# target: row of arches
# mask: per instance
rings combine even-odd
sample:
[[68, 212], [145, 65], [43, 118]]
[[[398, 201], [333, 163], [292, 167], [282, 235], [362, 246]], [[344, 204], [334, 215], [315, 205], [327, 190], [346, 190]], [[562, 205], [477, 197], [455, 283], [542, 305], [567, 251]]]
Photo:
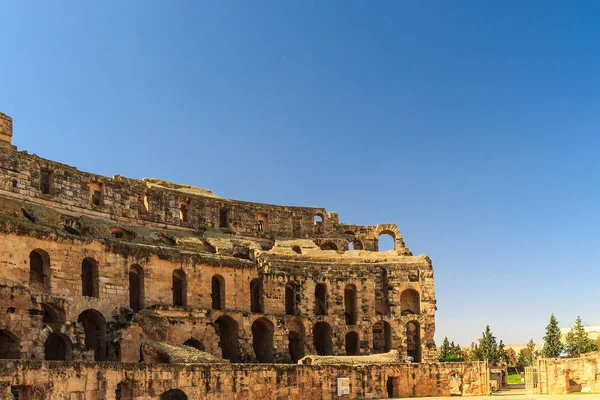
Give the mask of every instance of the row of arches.
[[[94, 351], [94, 360], [99, 361], [106, 361], [106, 328], [104, 319], [96, 310], [86, 310], [80, 315], [78, 322], [82, 323], [85, 331], [85, 349]], [[275, 363], [274, 342], [274, 324], [266, 318], [259, 318], [252, 324], [252, 344], [257, 363]], [[221, 357], [232, 362], [240, 361], [239, 327], [236, 321], [228, 316], [221, 316], [214, 323], [215, 331], [219, 338], [218, 345], [221, 349]], [[62, 333], [53, 332], [47, 337], [44, 348], [46, 360], [57, 360], [68, 361], [72, 359], [72, 341]], [[314, 325], [312, 331], [313, 346], [318, 355], [333, 355], [332, 327], [327, 323], [321, 321]], [[298, 321], [292, 321], [289, 326], [288, 337], [288, 350], [293, 363], [305, 356], [305, 334], [303, 325]], [[372, 348], [374, 353], [389, 352], [392, 348], [392, 332], [390, 324], [385, 321], [378, 321], [372, 328], [373, 339]], [[0, 330], [0, 359], [20, 359], [20, 347], [18, 338], [8, 330]], [[417, 321], [412, 321], [407, 324], [407, 335], [406, 342], [408, 354], [416, 362], [420, 362], [420, 327]], [[345, 335], [345, 349], [347, 355], [360, 355], [359, 332], [351, 331]], [[183, 344], [205, 351], [205, 346], [199, 341], [193, 338], [188, 340]]]
[[[396, 250], [396, 241], [393, 235], [389, 233], [382, 233], [376, 241], [375, 244], [375, 250], [381, 252]], [[347, 250], [351, 251], [356, 250], [364, 250], [364, 245], [360, 240], [354, 237], [348, 238], [347, 246]], [[340, 246], [332, 241], [325, 241], [320, 246], [321, 250], [327, 250], [342, 251], [346, 245], [342, 243]], [[315, 229], [322, 230], [322, 223], [315, 223]], [[315, 233], [319, 233], [316, 230]]]
[[[40, 249], [35, 249], [30, 254], [30, 286], [35, 287], [49, 288], [50, 272], [50, 259], [48, 253]], [[134, 264], [129, 267], [129, 302], [132, 309], [137, 312], [144, 307], [144, 270], [140, 265]], [[99, 275], [98, 264], [95, 259], [89, 257], [82, 260], [81, 275], [82, 296], [99, 297]], [[176, 306], [187, 306], [187, 279], [186, 274], [181, 268], [172, 272], [172, 303]], [[388, 279], [386, 269], [382, 268], [378, 278], [376, 294], [376, 314], [383, 315], [389, 315]], [[354, 284], [347, 284], [344, 289], [344, 297], [345, 319], [347, 325], [356, 325], [358, 316], [357, 289]], [[213, 310], [226, 310], [226, 297], [225, 280], [222, 275], [215, 274], [211, 280], [211, 303]], [[408, 289], [401, 293], [401, 315], [420, 314], [420, 295], [416, 290]], [[261, 279], [255, 278], [250, 281], [250, 299], [251, 311], [255, 313], [264, 313], [263, 285]], [[292, 281], [288, 281], [285, 286], [285, 315], [296, 315], [298, 311], [298, 285]], [[325, 283], [320, 283], [315, 286], [314, 299], [314, 315], [327, 315], [328, 311], [327, 287]]]
[[[344, 289], [344, 304], [346, 325], [357, 325], [358, 313], [357, 288], [355, 284], [347, 284]], [[418, 291], [413, 289], [405, 289], [401, 294], [400, 304], [401, 308], [401, 315], [420, 314], [420, 295]], [[327, 284], [320, 283], [315, 286], [314, 297], [314, 309], [315, 315], [328, 315], [328, 303]], [[380, 291], [378, 291], [380, 297], [377, 302], [376, 307], [376, 315], [390, 315], [387, 278], [385, 278]]]
[[[96, 310], [90, 309], [80, 313], [77, 321], [83, 326], [84, 334], [84, 343], [85, 349], [93, 351], [95, 361], [104, 361], [108, 359], [106, 322], [104, 316]], [[45, 360], [65, 360], [67, 361], [72, 359], [72, 343], [68, 336], [59, 332], [51, 332], [47, 338], [44, 346]], [[16, 359], [20, 358], [20, 344], [17, 336], [7, 330], [0, 330], [0, 359]], [[42, 307], [44, 311], [43, 322], [48, 323], [64, 323], [64, 313], [51, 306], [42, 303]]]

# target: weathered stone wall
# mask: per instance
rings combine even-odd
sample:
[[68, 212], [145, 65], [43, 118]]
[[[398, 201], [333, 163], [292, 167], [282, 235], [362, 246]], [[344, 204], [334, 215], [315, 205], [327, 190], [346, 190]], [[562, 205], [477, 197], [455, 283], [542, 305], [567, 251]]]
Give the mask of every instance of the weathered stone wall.
[[[110, 251], [108, 246], [97, 241], [47, 240], [35, 237], [0, 233], [0, 276], [13, 284], [4, 289], [8, 293], [0, 302], [3, 308], [15, 308], [10, 317], [0, 318], [0, 327], [17, 335], [22, 343], [33, 343], [34, 351], [23, 349], [28, 358], [44, 359], [43, 344], [48, 335], [38, 335], [43, 329], [41, 304], [48, 305], [61, 311], [65, 323], [72, 324], [76, 329], [79, 315], [87, 310], [97, 310], [108, 323], [119, 318], [119, 306], [129, 306], [129, 287], [128, 272], [131, 265], [139, 265], [144, 272], [143, 306], [152, 309], [154, 314], [167, 327], [161, 335], [140, 333], [129, 338], [128, 329], [139, 329], [140, 318], [135, 318], [121, 336], [122, 360], [132, 362], [139, 360], [139, 347], [143, 340], [154, 340], [177, 344], [193, 338], [203, 343], [211, 354], [221, 356], [213, 324], [223, 313], [235, 320], [239, 327], [240, 343], [246, 359], [253, 359], [251, 326], [255, 320], [264, 317], [273, 323], [275, 356], [277, 360], [289, 361], [287, 336], [290, 324], [302, 326], [304, 333], [306, 354], [313, 353], [312, 328], [316, 322], [327, 322], [332, 329], [333, 354], [345, 354], [345, 336], [350, 331], [356, 331], [360, 339], [360, 353], [367, 354], [373, 352], [373, 326], [379, 321], [390, 323], [392, 334], [392, 347], [406, 354], [406, 323], [417, 320], [421, 327], [421, 337], [424, 361], [434, 359], [433, 333], [434, 305], [424, 297], [420, 314], [401, 316], [401, 292], [409, 288], [428, 295], [419, 282], [405, 282], [407, 271], [390, 266], [390, 316], [378, 316], [375, 312], [375, 284], [368, 270], [363, 276], [355, 269], [346, 266], [356, 261], [348, 257], [340, 267], [331, 267], [318, 275], [274, 269], [268, 273], [262, 272], [264, 289], [264, 313], [250, 313], [250, 281], [259, 276], [259, 270], [248, 261], [231, 259], [240, 264], [229, 267], [161, 259], [158, 255], [142, 256], [134, 254], [125, 255]], [[49, 263], [48, 288], [29, 286], [29, 255], [35, 250], [47, 253]], [[84, 258], [92, 258], [97, 261], [100, 275], [97, 298], [82, 295], [81, 265]], [[187, 276], [186, 307], [172, 307], [172, 272], [178, 269], [183, 270]], [[352, 283], [357, 289], [357, 324], [348, 326], [344, 318], [344, 287]], [[211, 278], [216, 274], [222, 276], [225, 283], [224, 311], [211, 310]], [[328, 286], [328, 316], [314, 316], [314, 289], [317, 282]], [[298, 285], [297, 315], [285, 316], [284, 284], [291, 279]], [[419, 267], [425, 273], [429, 267], [427, 259], [418, 257], [405, 257], [419, 274]], [[69, 336], [74, 343], [84, 341], [76, 335], [82, 330], [72, 329]], [[332, 257], [344, 259], [333, 251]], [[20, 327], [24, 324], [31, 328], [25, 330]], [[310, 265], [309, 259], [306, 255], [305, 265]], [[32, 316], [31, 310], [38, 310]]]
[[[102, 373], [118, 374], [112, 366], [68, 363], [72, 362], [125, 362], [125, 370], [151, 369], [152, 376], [169, 374], [161, 369], [176, 371], [175, 382], [189, 376], [188, 389], [213, 393], [207, 398], [227, 398], [228, 390], [245, 394], [243, 387], [217, 383], [229, 379], [225, 372], [208, 382], [203, 367], [197, 366], [200, 376], [190, 376], [187, 367], [138, 365], [145, 341], [191, 346], [235, 363], [269, 363], [270, 367], [230, 366], [238, 382], [252, 382], [252, 396], [274, 380], [277, 389], [285, 377], [296, 389], [321, 378], [314, 370], [289, 365], [306, 355], [365, 355], [397, 350], [402, 360], [433, 362], [437, 357], [434, 339], [436, 305], [432, 262], [426, 255], [412, 256], [395, 224], [361, 226], [339, 223], [338, 214], [314, 207], [289, 207], [222, 199], [206, 190], [152, 179], [105, 178], [19, 151], [6, 144], [0, 147], [0, 311], [0, 347], [0, 359], [63, 360], [69, 392], [85, 383], [104, 391], [108, 384]], [[470, 376], [480, 368], [465, 364], [453, 372], [448, 365], [416, 364], [410, 367], [395, 365], [392, 385], [401, 395], [444, 393], [449, 379], [457, 392], [458, 373], [468, 395], [470, 382], [480, 382]], [[139, 382], [139, 399], [170, 385], [147, 376]], [[378, 252], [378, 237], [389, 233], [395, 240], [395, 250]], [[365, 396], [372, 396], [371, 383], [360, 381], [355, 370], [355, 382]], [[363, 373], [389, 376], [385, 369], [361, 367]], [[24, 368], [46, 368], [46, 364], [16, 364], [20, 375]], [[85, 378], [72, 378], [72, 369], [86, 369]], [[0, 120], [0, 128], [7, 132], [9, 119]], [[334, 386], [316, 386], [322, 395]], [[432, 384], [432, 369], [439, 369]], [[111, 382], [130, 378], [118, 375]]]
[[[377, 237], [382, 233], [391, 234], [395, 239], [397, 251], [401, 254], [410, 254], [403, 241], [400, 233], [394, 223], [375, 226], [340, 225], [337, 213], [316, 207], [296, 207], [261, 204], [220, 198], [207, 190], [154, 179], [138, 180], [117, 176], [110, 178], [77, 170], [76, 168], [22, 152], [0, 148], [0, 194], [92, 217], [117, 219], [123, 222], [138, 223], [175, 229], [192, 229], [223, 228], [233, 233], [261, 237], [315, 238], [321, 243], [335, 243], [339, 250], [348, 249], [348, 244], [357, 240], [365, 250], [377, 250]], [[42, 172], [49, 175], [49, 191], [45, 194], [42, 189]], [[12, 120], [0, 119], [0, 124], [12, 127]], [[183, 205], [186, 210], [185, 216], [180, 211]], [[322, 223], [316, 223], [315, 218], [322, 218]], [[225, 224], [221, 223], [223, 214]]]
[[579, 392], [600, 392], [600, 353], [590, 353], [574, 359], [542, 359], [537, 361], [537, 368], [538, 384], [537, 393], [542, 394], [565, 394]]
[[351, 398], [362, 398], [367, 399], [397, 397], [447, 396], [453, 394], [472, 396], [488, 394], [487, 364], [483, 362], [469, 363], [415, 364], [389, 364], [365, 366], [316, 366], [294, 365], [204, 364], [192, 365], [170, 364], [145, 364], [56, 362], [2, 361], [0, 365], [0, 399], [12, 400], [11, 391], [20, 390], [19, 400], [97, 399], [115, 400], [118, 384], [121, 400], [154, 400], [167, 390], [180, 389], [191, 399], [221, 400], [240, 399], [337, 399], [337, 378], [350, 377]]

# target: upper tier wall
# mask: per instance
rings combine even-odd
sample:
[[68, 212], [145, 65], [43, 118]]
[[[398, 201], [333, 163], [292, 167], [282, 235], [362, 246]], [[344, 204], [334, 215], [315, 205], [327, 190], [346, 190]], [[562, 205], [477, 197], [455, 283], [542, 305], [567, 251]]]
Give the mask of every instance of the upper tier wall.
[[357, 240], [365, 250], [377, 250], [377, 239], [380, 234], [389, 234], [394, 237], [396, 251], [401, 254], [410, 254], [395, 224], [383, 224], [375, 226], [340, 225], [337, 213], [327, 212], [324, 208], [269, 205], [220, 198], [206, 190], [153, 179], [136, 180], [116, 175], [112, 178], [80, 171], [73, 167], [7, 148], [0, 148], [0, 195], [36, 203], [70, 212], [101, 218], [116, 220], [131, 224], [151, 225], [164, 228], [202, 230], [208, 228], [221, 228], [231, 233], [243, 235], [270, 238], [308, 238], [319, 239], [325, 244], [329, 238], [338, 239], [337, 246]]

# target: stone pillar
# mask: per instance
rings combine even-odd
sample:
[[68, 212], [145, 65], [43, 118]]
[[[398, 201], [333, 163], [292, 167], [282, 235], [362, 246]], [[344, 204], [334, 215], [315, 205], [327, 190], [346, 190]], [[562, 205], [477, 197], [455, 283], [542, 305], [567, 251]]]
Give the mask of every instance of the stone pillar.
[[9, 143], [10, 145], [13, 133], [13, 127], [12, 118], [1, 112], [0, 113], [0, 141]]

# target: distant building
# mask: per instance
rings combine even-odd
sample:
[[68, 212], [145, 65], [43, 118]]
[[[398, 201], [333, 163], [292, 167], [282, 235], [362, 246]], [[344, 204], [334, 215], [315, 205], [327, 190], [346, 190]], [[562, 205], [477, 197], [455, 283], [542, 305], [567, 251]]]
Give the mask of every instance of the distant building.
[[[588, 326], [584, 327], [585, 330], [591, 340], [597, 340], [600, 336], [600, 325], [597, 325], [593, 326]], [[560, 328], [561, 336], [561, 341], [565, 343], [566, 337], [566, 336], [572, 328], [573, 327], [566, 327], [564, 328]]]

